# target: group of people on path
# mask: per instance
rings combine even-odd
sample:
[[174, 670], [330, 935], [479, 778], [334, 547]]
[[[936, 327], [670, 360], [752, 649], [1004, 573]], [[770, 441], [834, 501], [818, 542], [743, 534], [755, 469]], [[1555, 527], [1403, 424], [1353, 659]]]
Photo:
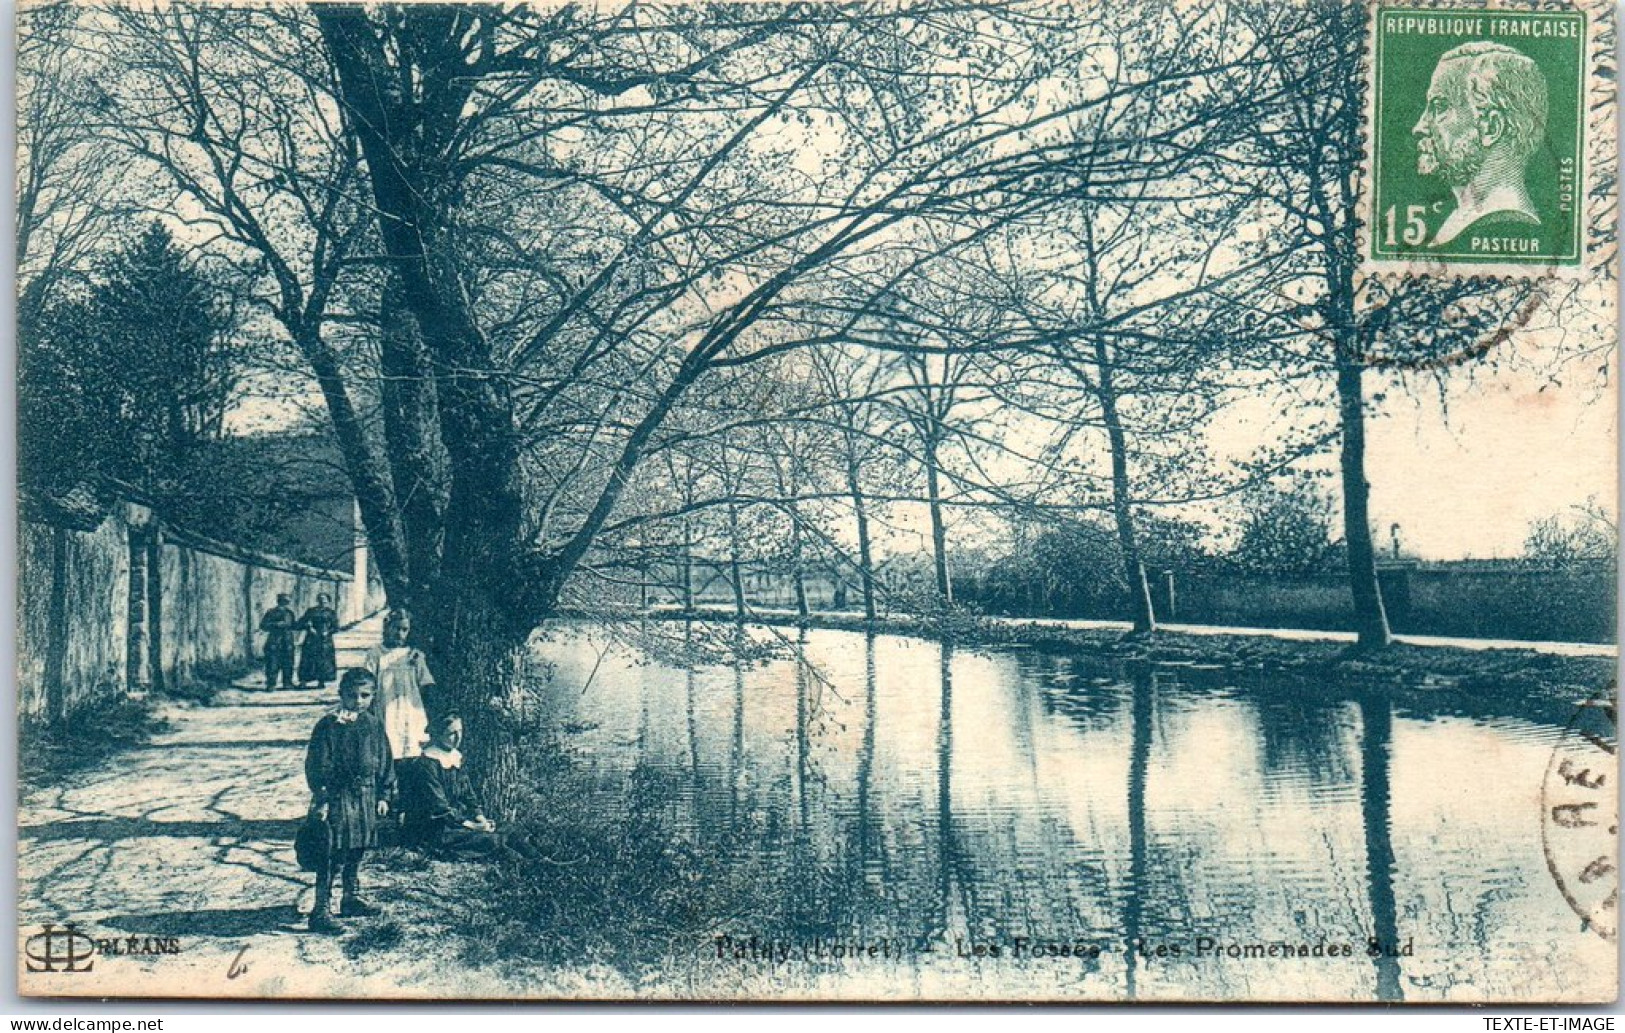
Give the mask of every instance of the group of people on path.
[[334, 878], [341, 886], [340, 917], [369, 917], [380, 910], [362, 895], [359, 872], [366, 851], [378, 845], [380, 828], [387, 819], [398, 823], [401, 842], [434, 855], [456, 859], [532, 858], [538, 856], [527, 838], [501, 832], [487, 816], [467, 772], [461, 748], [464, 732], [462, 717], [444, 706], [435, 706], [433, 720], [426, 701], [441, 702], [423, 652], [410, 645], [411, 617], [404, 610], [394, 610], [385, 619], [382, 644], [369, 651], [365, 664], [345, 671], [339, 682], [339, 703], [315, 725], [306, 753], [305, 775], [312, 794], [310, 819], [326, 826], [326, 847], [316, 868], [315, 903], [309, 918], [310, 931], [330, 934], [343, 929], [332, 913]]
[[302, 686], [324, 687], [337, 677], [336, 653], [334, 638], [340, 627], [337, 612], [332, 608], [330, 596], [318, 594], [316, 604], [297, 618], [291, 606], [292, 600], [289, 594], [278, 594], [276, 605], [262, 616], [259, 627], [266, 635], [264, 650], [265, 686], [272, 689], [280, 676], [282, 687], [294, 687], [296, 634], [302, 630], [306, 635], [299, 645], [297, 685]]

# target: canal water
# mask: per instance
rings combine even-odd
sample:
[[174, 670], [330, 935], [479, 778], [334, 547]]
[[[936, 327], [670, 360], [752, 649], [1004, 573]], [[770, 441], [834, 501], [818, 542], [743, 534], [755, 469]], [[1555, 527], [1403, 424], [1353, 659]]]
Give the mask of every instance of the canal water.
[[773, 890], [797, 898], [775, 921], [717, 913], [695, 923], [687, 994], [719, 998], [747, 995], [1033, 999], [1462, 1001], [1583, 997], [1613, 983], [1615, 946], [1583, 928], [1550, 875], [1541, 845], [1541, 784], [1563, 729], [1562, 711], [1521, 717], [1516, 700], [1395, 704], [1386, 694], [1195, 666], [1134, 665], [1020, 649], [969, 649], [906, 636], [753, 628], [755, 638], [781, 646], [770, 659], [679, 668], [585, 628], [564, 628], [538, 647], [551, 673], [541, 691], [546, 720], [566, 733], [606, 814], [632, 806], [634, 786], [653, 777], [666, 787], [656, 824], [674, 839], [748, 855], [787, 875]]

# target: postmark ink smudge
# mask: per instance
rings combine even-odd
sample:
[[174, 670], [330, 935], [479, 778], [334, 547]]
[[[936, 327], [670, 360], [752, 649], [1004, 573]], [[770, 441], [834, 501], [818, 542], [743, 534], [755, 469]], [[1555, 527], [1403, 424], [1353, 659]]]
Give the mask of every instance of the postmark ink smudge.
[[1581, 704], [1551, 755], [1541, 793], [1543, 847], [1548, 868], [1562, 895], [1587, 928], [1610, 942], [1617, 938], [1618, 876], [1617, 717], [1615, 690], [1612, 686]]

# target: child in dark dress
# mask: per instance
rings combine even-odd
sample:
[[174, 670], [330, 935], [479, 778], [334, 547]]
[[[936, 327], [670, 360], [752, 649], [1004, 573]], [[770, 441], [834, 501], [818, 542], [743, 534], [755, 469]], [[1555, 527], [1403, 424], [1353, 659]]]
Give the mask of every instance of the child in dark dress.
[[319, 719], [306, 752], [305, 771], [319, 819], [328, 824], [329, 849], [316, 874], [315, 903], [308, 923], [312, 932], [331, 933], [341, 928], [331, 915], [332, 881], [336, 873], [341, 875], [343, 897], [340, 915], [362, 918], [379, 912], [360, 895], [359, 868], [365, 851], [376, 845], [378, 820], [388, 814], [388, 801], [394, 789], [394, 769], [388, 742], [381, 724], [370, 709], [377, 681], [366, 669], [350, 669], [340, 679], [340, 706]]

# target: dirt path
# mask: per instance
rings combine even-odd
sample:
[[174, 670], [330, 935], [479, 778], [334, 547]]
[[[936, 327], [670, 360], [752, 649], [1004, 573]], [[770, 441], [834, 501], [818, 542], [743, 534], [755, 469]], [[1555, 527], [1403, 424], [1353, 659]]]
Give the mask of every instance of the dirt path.
[[[60, 785], [22, 790], [19, 802], [19, 936], [25, 942], [47, 923], [70, 924], [88, 937], [117, 941], [116, 953], [97, 953], [89, 971], [24, 974], [24, 952], [19, 952], [20, 985], [24, 993], [80, 996], [127, 993], [168, 996], [340, 996], [361, 993], [416, 997], [498, 994], [504, 989], [448, 963], [446, 945], [435, 924], [447, 892], [465, 873], [409, 855], [371, 859], [363, 873], [369, 896], [388, 910], [383, 918], [354, 922], [341, 937], [311, 936], [303, 928], [312, 899], [311, 876], [299, 870], [291, 843], [309, 800], [302, 769], [305, 745], [318, 716], [337, 699], [333, 691], [263, 689], [257, 674], [222, 691], [210, 706], [166, 705], [167, 728], [147, 745], [66, 777]], [[356, 663], [355, 640], [340, 665]]]

